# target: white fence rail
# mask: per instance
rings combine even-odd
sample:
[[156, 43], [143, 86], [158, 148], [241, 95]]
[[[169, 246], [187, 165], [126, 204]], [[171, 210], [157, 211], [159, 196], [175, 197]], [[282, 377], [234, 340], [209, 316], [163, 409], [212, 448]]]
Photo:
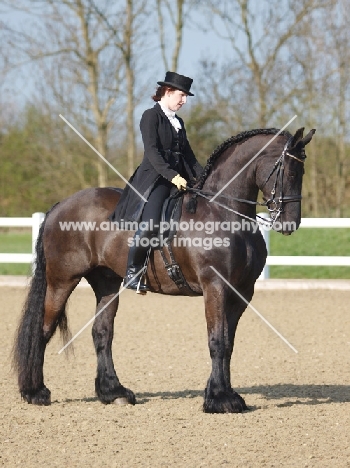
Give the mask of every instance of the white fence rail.
[[[349, 251], [347, 256], [274, 256], [268, 255], [266, 265], [259, 279], [265, 279], [269, 278], [269, 266], [274, 265], [281, 265], [326, 266], [350, 266], [350, 230], [349, 233]], [[35, 256], [35, 246], [39, 231], [40, 226], [44, 218], [44, 213], [34, 213], [32, 217], [24, 218], [0, 218], [0, 227], [32, 227], [32, 253], [0, 253], [0, 263], [33, 263]], [[300, 228], [350, 228], [350, 218], [302, 218]], [[270, 242], [268, 230], [262, 229], [262, 233], [264, 237], [268, 251]], [[347, 248], [344, 245], [344, 250]]]
[[[269, 266], [273, 265], [296, 266], [350, 266], [350, 231], [349, 232], [349, 239], [348, 252], [346, 252], [346, 246], [344, 246], [344, 251], [349, 254], [348, 256], [274, 256], [268, 255], [265, 267], [259, 279], [265, 279], [269, 278]], [[302, 218], [301, 223], [299, 228], [350, 228], [350, 218]], [[268, 253], [270, 249], [270, 233], [268, 230], [260, 229], [266, 242]]]
[[46, 214], [39, 212], [32, 214], [32, 217], [14, 218], [9, 217], [9, 218], [0, 217], [0, 227], [32, 227], [32, 253], [0, 253], [0, 263], [33, 263], [35, 256], [35, 248], [36, 242], [39, 232], [40, 226]]

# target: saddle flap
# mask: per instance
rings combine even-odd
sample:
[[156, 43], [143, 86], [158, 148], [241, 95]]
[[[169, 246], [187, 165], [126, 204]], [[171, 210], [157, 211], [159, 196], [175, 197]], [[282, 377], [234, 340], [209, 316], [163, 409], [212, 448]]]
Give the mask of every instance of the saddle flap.
[[167, 238], [170, 242], [176, 234], [177, 230], [177, 226], [180, 220], [182, 210], [183, 196], [184, 195], [179, 192], [174, 195], [171, 195], [164, 201], [162, 209], [161, 218], [161, 228], [159, 231], [159, 236], [161, 240]]

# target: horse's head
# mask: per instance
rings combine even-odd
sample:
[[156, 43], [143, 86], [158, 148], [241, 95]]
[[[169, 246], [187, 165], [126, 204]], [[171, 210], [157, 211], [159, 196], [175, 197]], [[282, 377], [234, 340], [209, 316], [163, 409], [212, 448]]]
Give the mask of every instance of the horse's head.
[[259, 181], [259, 188], [263, 191], [264, 198], [273, 222], [273, 229], [285, 235], [289, 235], [299, 227], [301, 218], [301, 202], [302, 180], [304, 172], [304, 163], [306, 158], [305, 151], [305, 147], [311, 140], [316, 130], [312, 130], [303, 138], [304, 127], [291, 136], [285, 144], [278, 159], [275, 162], [274, 166], [270, 168], [265, 167], [265, 171], [264, 180]]

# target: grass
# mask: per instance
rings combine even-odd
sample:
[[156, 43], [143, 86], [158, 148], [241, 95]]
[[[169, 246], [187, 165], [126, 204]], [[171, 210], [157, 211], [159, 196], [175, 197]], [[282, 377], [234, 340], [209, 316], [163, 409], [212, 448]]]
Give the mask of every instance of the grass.
[[[288, 237], [284, 236], [275, 232], [270, 232], [270, 255], [302, 255], [312, 256], [316, 255], [339, 256], [350, 255], [350, 234], [349, 229], [321, 229], [301, 228], [295, 233]], [[302, 266], [270, 266], [270, 278], [309, 278], [350, 279], [350, 267], [338, 267], [314, 266], [310, 267]], [[26, 232], [11, 230], [11, 232], [0, 232], [0, 253], [26, 253], [31, 252], [31, 233], [27, 231]], [[0, 264], [0, 275], [30, 275], [31, 266], [28, 264]]]
[[[309, 228], [301, 228], [290, 236], [287, 237], [272, 231], [270, 237], [270, 255], [305, 256], [345, 256], [350, 255], [350, 231], [346, 228], [319, 228], [315, 229]], [[350, 267], [340, 266], [270, 266], [270, 278], [312, 278], [317, 279], [321, 278], [332, 279], [350, 279]]]
[[[32, 238], [31, 237], [31, 231], [18, 230], [11, 230], [9, 233], [4, 230], [0, 232], [0, 253], [30, 253], [31, 251]], [[28, 276], [31, 272], [31, 264], [4, 264], [0, 263], [0, 275], [23, 275]]]

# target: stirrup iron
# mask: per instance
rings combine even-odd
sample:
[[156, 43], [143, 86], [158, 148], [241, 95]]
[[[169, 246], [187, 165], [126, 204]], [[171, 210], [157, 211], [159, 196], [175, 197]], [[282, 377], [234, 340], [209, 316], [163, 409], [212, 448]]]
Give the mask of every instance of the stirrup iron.
[[[147, 293], [147, 291], [139, 289], [141, 284], [141, 282], [146, 273], [149, 260], [150, 256], [151, 248], [149, 248], [147, 252], [146, 258], [142, 269], [142, 273], [139, 276], [138, 282], [137, 285], [136, 294], [142, 295], [146, 295]], [[145, 283], [143, 284], [146, 284], [146, 280]]]

